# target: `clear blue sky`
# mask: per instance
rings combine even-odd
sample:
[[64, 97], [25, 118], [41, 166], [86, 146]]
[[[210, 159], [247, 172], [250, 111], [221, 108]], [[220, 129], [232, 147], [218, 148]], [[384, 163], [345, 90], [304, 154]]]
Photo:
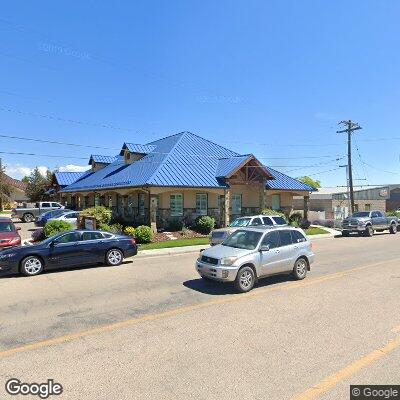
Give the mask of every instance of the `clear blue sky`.
[[350, 118], [360, 123], [364, 129], [355, 134], [362, 161], [372, 166], [363, 165], [354, 146], [355, 178], [367, 178], [369, 184], [400, 182], [400, 126], [399, 122], [400, 68], [400, 1], [191, 1], [178, 1], [108, 2], [108, 6], [96, 1], [77, 2], [57, 1], [27, 2], [17, 1], [3, 5], [0, 20], [0, 133], [110, 147], [104, 150], [32, 143], [0, 138], [0, 151], [63, 155], [64, 158], [1, 155], [11, 175], [18, 177], [34, 166], [60, 167], [85, 165], [90, 154], [115, 154], [124, 141], [143, 143], [171, 134], [187, 130], [213, 140], [242, 153], [253, 153], [265, 163], [293, 176], [309, 174], [321, 180], [324, 186], [345, 185], [345, 168], [323, 173], [347, 162], [333, 160], [346, 152], [345, 135], [336, 134], [338, 120]]

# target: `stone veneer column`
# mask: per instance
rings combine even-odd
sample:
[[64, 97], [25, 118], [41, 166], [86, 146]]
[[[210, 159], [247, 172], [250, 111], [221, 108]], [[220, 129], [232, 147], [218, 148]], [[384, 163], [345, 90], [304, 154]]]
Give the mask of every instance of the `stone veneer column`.
[[224, 202], [224, 220], [225, 226], [228, 226], [230, 223], [230, 210], [231, 202], [230, 189], [226, 189], [225, 191]]
[[156, 195], [150, 195], [150, 211], [149, 209], [150, 217], [150, 225], [154, 233], [158, 232], [157, 231], [157, 220], [158, 200], [158, 196]]

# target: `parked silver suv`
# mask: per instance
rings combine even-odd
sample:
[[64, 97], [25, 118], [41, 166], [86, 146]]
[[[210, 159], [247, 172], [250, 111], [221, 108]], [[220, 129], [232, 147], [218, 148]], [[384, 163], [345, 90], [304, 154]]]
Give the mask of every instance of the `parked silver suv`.
[[214, 246], [201, 252], [196, 263], [196, 269], [202, 278], [225, 282], [234, 282], [236, 289], [241, 292], [246, 292], [252, 289], [258, 278], [283, 273], [292, 273], [296, 280], [304, 279], [310, 269], [310, 265], [314, 260], [311, 243], [305, 234], [301, 229], [288, 226], [271, 228], [266, 226], [239, 229], [226, 238], [222, 244]]
[[213, 230], [210, 239], [210, 245], [213, 246], [222, 243], [227, 237], [238, 229], [246, 227], [263, 225], [268, 226], [280, 226], [287, 225], [286, 220], [280, 215], [257, 215], [253, 216], [249, 216], [236, 218], [228, 227]]

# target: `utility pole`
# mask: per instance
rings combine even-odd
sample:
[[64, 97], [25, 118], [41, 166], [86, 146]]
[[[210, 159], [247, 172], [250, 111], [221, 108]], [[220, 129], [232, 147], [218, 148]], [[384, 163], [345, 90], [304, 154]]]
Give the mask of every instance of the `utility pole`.
[[3, 211], [3, 193], [1, 192], [2, 190], [2, 186], [4, 179], [2, 165], [2, 158], [0, 158], [0, 211]]
[[351, 137], [353, 131], [363, 129], [358, 124], [349, 120], [347, 121], [341, 121], [337, 124], [347, 127], [345, 129], [337, 131], [337, 133], [345, 133], [346, 131], [348, 137], [347, 141], [348, 149], [348, 168], [347, 166], [348, 174], [348, 178], [350, 197], [351, 213], [354, 213], [354, 192], [353, 188], [352, 165], [352, 159], [351, 150], [352, 152]]

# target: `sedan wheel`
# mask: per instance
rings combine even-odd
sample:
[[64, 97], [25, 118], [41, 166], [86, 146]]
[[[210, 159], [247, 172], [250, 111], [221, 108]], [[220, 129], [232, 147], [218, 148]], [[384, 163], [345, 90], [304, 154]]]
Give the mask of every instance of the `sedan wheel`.
[[118, 249], [112, 249], [108, 251], [106, 255], [106, 264], [110, 266], [116, 266], [121, 264], [123, 260], [123, 253]]
[[308, 266], [307, 261], [303, 258], [299, 258], [295, 263], [293, 270], [293, 276], [294, 276], [296, 280], [301, 280], [305, 278], [307, 274]]
[[246, 292], [250, 291], [253, 287], [255, 282], [255, 275], [253, 269], [250, 267], [244, 267], [239, 270], [235, 282], [235, 286], [238, 291], [243, 293]]
[[27, 257], [22, 261], [21, 266], [21, 273], [26, 276], [34, 276], [40, 274], [43, 270], [43, 264], [41, 260], [38, 257], [34, 256], [29, 256], [31, 257]]

